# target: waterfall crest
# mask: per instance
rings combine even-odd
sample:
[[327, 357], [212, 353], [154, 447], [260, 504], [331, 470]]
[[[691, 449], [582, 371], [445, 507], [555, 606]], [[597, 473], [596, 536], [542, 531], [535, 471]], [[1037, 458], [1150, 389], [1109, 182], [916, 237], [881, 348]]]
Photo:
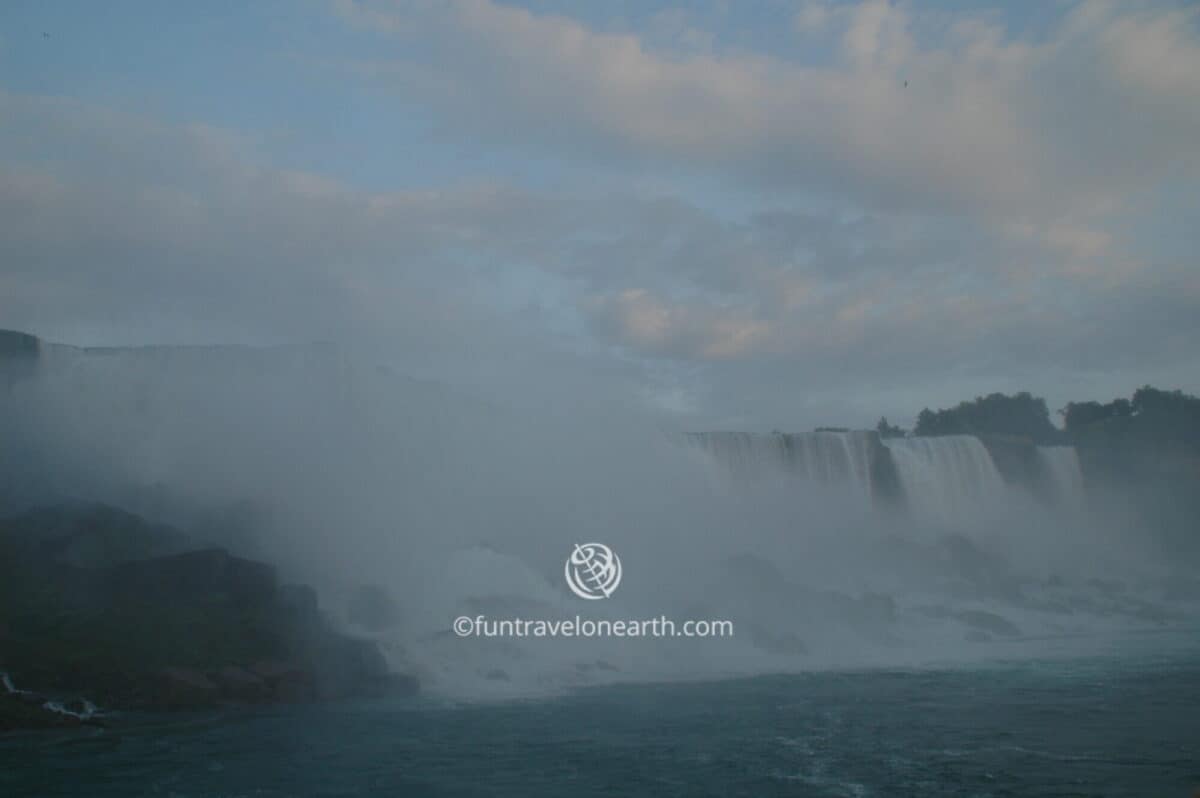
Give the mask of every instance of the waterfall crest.
[[1043, 472], [1049, 482], [1055, 498], [1060, 507], [1071, 510], [1080, 509], [1084, 504], [1084, 484], [1082, 471], [1076, 449], [1071, 446], [1039, 446], [1037, 449], [1039, 461]]
[[774, 475], [848, 487], [872, 504], [883, 505], [899, 499], [914, 520], [927, 525], [961, 527], [979, 517], [980, 512], [1008, 501], [1028, 501], [1029, 479], [1042, 483], [1034, 495], [1062, 509], [1074, 511], [1084, 508], [1083, 477], [1076, 450], [1069, 446], [1036, 446], [1036, 462], [1032, 462], [1028, 473], [1002, 475], [988, 448], [977, 436], [963, 435], [882, 439], [873, 431], [820, 431], [790, 434], [778, 433], [764, 434], [725, 431], [686, 434], [687, 442], [707, 453], [739, 479], [758, 479]]
[[890, 450], [905, 499], [914, 517], [922, 521], [943, 524], [954, 524], [978, 511], [980, 506], [1002, 500], [1006, 484], [986, 448], [978, 438], [968, 435], [888, 439], [884, 444]]
[[781, 433], [761, 434], [738, 432], [708, 432], [687, 434], [688, 441], [707, 452], [736, 475], [750, 477], [782, 472], [807, 480], [827, 484], [847, 485], [868, 499], [872, 496], [872, 459], [874, 438], [872, 433], [864, 431], [817, 431], [802, 433]]

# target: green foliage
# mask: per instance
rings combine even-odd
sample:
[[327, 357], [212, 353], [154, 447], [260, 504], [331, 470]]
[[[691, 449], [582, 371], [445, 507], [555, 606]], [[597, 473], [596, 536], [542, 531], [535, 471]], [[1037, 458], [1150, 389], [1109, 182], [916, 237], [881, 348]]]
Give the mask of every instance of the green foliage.
[[997, 392], [966, 402], [962, 402], [953, 408], [934, 411], [922, 409], [913, 433], [920, 436], [935, 436], [957, 434], [992, 435], [1004, 435], [1026, 437], [1037, 443], [1053, 443], [1061, 436], [1051, 422], [1045, 400], [1024, 392], [1010, 396]]
[[876, 429], [882, 439], [905, 437], [906, 431], [897, 426], [891, 425], [885, 417], [882, 416], [876, 427]]
[[1133, 413], [1130, 401], [1126, 399], [1117, 399], [1107, 404], [1102, 404], [1096, 401], [1076, 402], [1068, 403], [1066, 407], [1058, 412], [1064, 417], [1064, 428], [1068, 434], [1073, 434], [1092, 424], [1111, 418], [1119, 418], [1128, 417]]
[[1200, 399], [1177, 390], [1168, 391], [1145, 386], [1136, 391], [1130, 399], [1119, 398], [1105, 404], [1093, 401], [1069, 403], [1061, 412], [1067, 434], [1076, 440], [1094, 439], [1102, 432], [1108, 437], [1117, 436], [1123, 441], [1159, 444], [1180, 444], [1200, 450]]

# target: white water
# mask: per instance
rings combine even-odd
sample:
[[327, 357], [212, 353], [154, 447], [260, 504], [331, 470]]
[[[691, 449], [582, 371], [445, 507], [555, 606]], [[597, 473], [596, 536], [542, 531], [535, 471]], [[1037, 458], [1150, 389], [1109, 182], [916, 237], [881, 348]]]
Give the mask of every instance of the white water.
[[[1030, 554], [1011, 571], [1044, 560], [1055, 530], [1031, 511], [989, 526], [988, 552], [946, 548], [938, 537], [909, 538], [903, 514], [874, 513], [872, 474], [890, 450], [911, 512], [927, 528], [960, 530], [984, 516], [987, 503], [1004, 495], [1004, 485], [984, 446], [973, 437], [880, 441], [870, 432], [787, 434], [706, 433], [688, 436], [691, 450], [665, 440], [660, 427], [638, 418], [603, 418], [576, 413], [530, 417], [438, 386], [407, 380], [331, 351], [220, 349], [97, 351], [50, 348], [35, 375], [0, 393], [0, 498], [52, 501], [73, 496], [109, 501], [152, 518], [224, 533], [230, 545], [256, 545], [246, 554], [278, 564], [286, 580], [316, 584], [325, 612], [343, 614], [339, 591], [360, 584], [383, 584], [405, 611], [387, 651], [397, 669], [415, 668], [424, 685], [450, 693], [537, 690], [615, 679], [673, 678], [839, 664], [895, 662], [897, 657], [969, 654], [960, 607], [997, 611], [1030, 636], [1078, 631], [1086, 614], [1030, 616], [1026, 607], [1001, 604], [995, 595], [1012, 578], [1007, 557], [1013, 539], [1029, 541]], [[580, 612], [623, 618], [730, 618], [739, 624], [734, 640], [463, 640], [447, 631], [455, 615], [567, 619]], [[583, 608], [562, 582], [562, 562], [576, 542], [610, 543], [621, 555], [627, 574], [614, 599]], [[714, 490], [713, 473], [730, 471], [760, 478], [748, 489]], [[252, 501], [248, 522], [235, 513], [209, 524], [202, 511], [244, 500]], [[1090, 608], [1069, 583], [1060, 604]]]
[[947, 526], [955, 526], [1003, 500], [1006, 485], [985, 446], [975, 436], [953, 435], [949, 436], [890, 439], [884, 443], [891, 452], [901, 486], [911, 514], [919, 521]]
[[[1004, 500], [1007, 487], [985, 446], [974, 436], [960, 435], [952, 436], [892, 439], [881, 442], [890, 453], [906, 504], [913, 519], [924, 524], [950, 528], [979, 515], [982, 509]], [[755, 477], [783, 473], [816, 483], [848, 485], [860, 496], [877, 501], [872, 487], [873, 458], [887, 454], [875, 444], [872, 434], [864, 431], [838, 432], [824, 431], [793, 434], [773, 433], [769, 435], [735, 432], [694, 433], [688, 436], [690, 441], [704, 450], [739, 477]], [[1054, 461], [1047, 471], [1055, 475], [1056, 490], [1077, 494], [1078, 464], [1070, 447], [1058, 447], [1066, 452], [1048, 451], [1045, 456]], [[1073, 463], [1075, 470], [1074, 482], [1069, 470]]]
[[1084, 483], [1081, 467], [1076, 450], [1070, 446], [1040, 446], [1037, 451], [1042, 468], [1052, 487], [1054, 496], [1059, 506], [1065, 510], [1074, 511], [1082, 509], [1084, 505]]
[[818, 431], [792, 434], [774, 433], [767, 435], [738, 432], [690, 433], [689, 440], [711, 454], [721, 463], [740, 476], [756, 476], [781, 470], [800, 478], [826, 484], [847, 485], [867, 499], [872, 496], [871, 463], [871, 435], [862, 431], [847, 432]]
[[0, 683], [6, 690], [7, 694], [16, 694], [14, 695], [28, 694], [29, 691], [23, 690], [16, 688], [10, 676], [7, 672], [0, 672]]
[[[82, 720], [86, 720], [103, 715], [97, 706], [89, 700], [81, 699], [76, 702], [67, 702], [79, 708], [74, 709], [60, 701], [51, 700], [45, 701], [42, 705], [45, 710], [69, 716]], [[10, 674], [4, 671], [0, 671], [0, 686], [4, 687], [7, 693], [11, 695], [23, 695], [28, 696], [33, 695], [31, 691], [17, 688], [11, 678]]]
[[57, 701], [48, 701], [43, 704], [43, 708], [49, 711], [75, 718], [81, 720], [86, 720], [103, 715], [97, 706], [87, 699], [82, 699], [78, 704], [79, 710], [71, 709], [61, 702]]

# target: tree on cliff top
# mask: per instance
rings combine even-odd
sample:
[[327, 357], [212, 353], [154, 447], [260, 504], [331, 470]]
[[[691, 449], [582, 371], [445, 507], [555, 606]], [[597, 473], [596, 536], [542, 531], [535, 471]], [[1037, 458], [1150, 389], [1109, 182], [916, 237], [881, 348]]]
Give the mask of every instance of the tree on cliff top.
[[1118, 433], [1128, 440], [1150, 443], [1180, 442], [1200, 450], [1200, 398], [1175, 390], [1170, 391], [1158, 389], [1147, 385], [1137, 390], [1130, 399], [1116, 399], [1106, 404], [1093, 401], [1069, 403], [1061, 412], [1067, 434], [1076, 439], [1092, 430], [1110, 430]]
[[960, 403], [953, 408], [934, 411], [922, 409], [913, 433], [920, 436], [935, 436], [955, 434], [994, 435], [1007, 435], [1025, 437], [1037, 443], [1051, 443], [1057, 441], [1060, 434], [1051, 421], [1045, 400], [1024, 391], [1011, 396], [995, 393]]
[[1129, 417], [1132, 413], [1132, 408], [1130, 400], [1124, 399], [1117, 399], [1105, 405], [1095, 401], [1071, 402], [1058, 412], [1063, 416], [1064, 428], [1069, 435], [1076, 434], [1091, 425], [1112, 418], [1120, 418]]

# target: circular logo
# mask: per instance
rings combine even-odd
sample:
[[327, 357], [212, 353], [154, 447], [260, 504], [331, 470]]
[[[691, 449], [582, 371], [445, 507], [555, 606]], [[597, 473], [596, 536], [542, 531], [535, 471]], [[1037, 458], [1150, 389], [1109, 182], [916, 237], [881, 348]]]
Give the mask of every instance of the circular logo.
[[594, 543], [576, 544], [565, 564], [565, 578], [570, 589], [579, 597], [590, 600], [602, 599], [611, 596], [619, 584], [622, 576], [622, 566], [619, 558], [606, 544]]

